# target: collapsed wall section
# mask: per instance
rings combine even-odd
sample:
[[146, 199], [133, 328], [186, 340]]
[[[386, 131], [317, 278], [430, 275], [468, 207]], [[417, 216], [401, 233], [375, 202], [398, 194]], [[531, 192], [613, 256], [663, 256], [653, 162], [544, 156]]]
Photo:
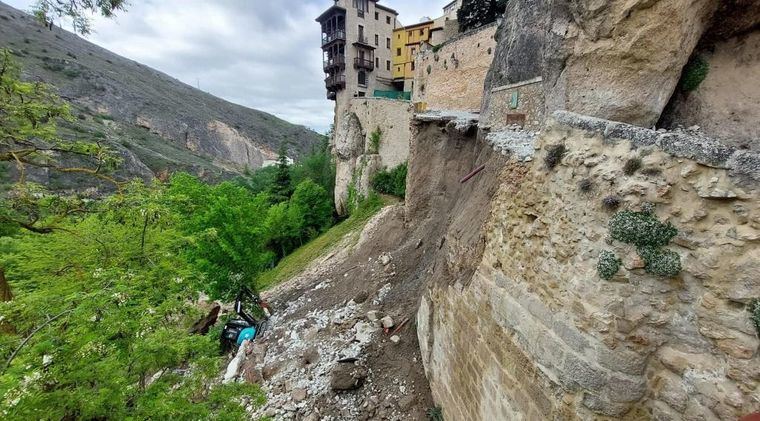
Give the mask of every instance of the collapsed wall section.
[[[533, 160], [504, 165], [489, 213], [482, 254], [472, 271], [448, 272], [449, 276], [432, 275], [418, 314], [418, 334], [423, 360], [434, 397], [448, 420], [493, 419], [733, 419], [760, 410], [760, 343], [748, 307], [760, 294], [760, 156], [683, 132], [664, 133], [567, 113], [557, 113], [537, 138]], [[679, 233], [667, 247], [678, 255], [683, 270], [671, 278], [651, 275], [636, 248], [610, 238], [609, 220], [620, 211], [645, 209], [652, 203], [658, 220], [671, 222]], [[601, 279], [597, 270], [601, 252], [606, 250], [620, 257], [621, 268], [609, 281]], [[457, 267], [475, 256], [447, 252], [445, 267]], [[566, 152], [547, 162], [547, 155], [561, 144]]]

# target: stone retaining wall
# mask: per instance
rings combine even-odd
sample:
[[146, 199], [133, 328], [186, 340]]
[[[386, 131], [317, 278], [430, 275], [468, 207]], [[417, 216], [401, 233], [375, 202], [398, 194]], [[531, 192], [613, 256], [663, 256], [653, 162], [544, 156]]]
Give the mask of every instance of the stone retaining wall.
[[480, 111], [485, 77], [491, 65], [496, 44], [494, 37], [496, 30], [496, 22], [473, 31], [465, 33], [442, 44], [436, 52], [428, 50], [419, 54], [415, 63], [415, 75], [412, 102], [426, 104], [426, 109], [448, 109], [472, 111]]
[[[483, 256], [474, 276], [445, 284], [433, 279], [418, 311], [418, 335], [424, 363], [436, 402], [442, 406], [447, 420], [498, 419], [586, 419], [733, 420], [760, 409], [760, 342], [747, 307], [760, 295], [760, 200], [756, 154], [727, 147], [698, 134], [659, 132], [569, 113], [556, 113], [535, 141], [533, 161], [507, 163], [500, 178], [503, 182], [492, 203]], [[635, 247], [610, 239], [608, 221], [621, 209], [639, 210], [652, 203], [658, 220], [671, 222], [679, 233], [666, 248], [678, 254], [683, 270], [673, 279], [648, 274]], [[623, 261], [619, 272], [609, 281], [600, 278], [596, 267], [602, 250], [612, 251]], [[558, 166], [549, 170], [544, 161], [550, 147], [563, 144], [567, 151]], [[641, 158], [641, 168], [629, 176], [623, 172], [624, 165], [631, 158]], [[615, 211], [602, 203], [607, 198], [616, 197], [620, 205]]]

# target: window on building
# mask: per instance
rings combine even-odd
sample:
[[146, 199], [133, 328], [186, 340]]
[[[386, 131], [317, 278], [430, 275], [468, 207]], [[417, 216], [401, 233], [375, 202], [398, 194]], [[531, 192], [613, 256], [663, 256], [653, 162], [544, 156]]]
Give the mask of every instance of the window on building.
[[391, 18], [390, 16], [386, 16], [386, 20], [387, 24], [391, 24]]
[[397, 54], [395, 55], [400, 56], [402, 55], [402, 51], [401, 48], [397, 48]]
[[387, 48], [390, 49], [391, 49], [391, 39], [389, 38], [386, 39]]
[[391, 69], [391, 64], [390, 60], [387, 60], [386, 63], [386, 68], [389, 72]]
[[366, 86], [367, 84], [367, 76], [365, 71], [362, 70], [358, 72], [358, 84], [361, 86]]
[[377, 12], [375, 12], [375, 20], [379, 20], [379, 13]]
[[420, 29], [419, 31], [419, 35], [422, 36], [424, 36], [424, 29]]
[[358, 97], [364, 97], [366, 96], [366, 92], [362, 91], [359, 91], [358, 93]]
[[379, 46], [379, 35], [375, 34], [375, 46]]
[[366, 43], [365, 39], [364, 30], [364, 26], [360, 25], [358, 25], [358, 38], [359, 42]]
[[357, 9], [359, 18], [360, 17], [364, 17], [364, 13], [369, 10], [368, 9], [368, 0], [353, 0], [353, 6]]
[[415, 71], [415, 62], [411, 62], [411, 71]]
[[408, 31], [408, 37], [411, 39], [413, 35], [413, 31]]
[[379, 68], [379, 58], [376, 57], [375, 62], [375, 67], [378, 68]]

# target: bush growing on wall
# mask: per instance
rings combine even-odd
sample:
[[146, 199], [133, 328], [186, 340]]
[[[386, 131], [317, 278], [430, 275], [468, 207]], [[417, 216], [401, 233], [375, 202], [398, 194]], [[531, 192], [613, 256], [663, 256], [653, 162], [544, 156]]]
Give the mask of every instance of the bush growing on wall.
[[608, 280], [612, 278], [619, 270], [620, 266], [622, 262], [615, 254], [607, 250], [603, 250], [599, 256], [599, 260], [597, 266], [597, 271], [599, 275], [602, 279]]
[[375, 174], [372, 179], [372, 186], [374, 190], [380, 193], [388, 194], [403, 198], [405, 197], [406, 180], [408, 168], [406, 163], [404, 163], [390, 170], [385, 169]]
[[493, 22], [504, 13], [506, 6], [506, 0], [463, 0], [461, 8], [457, 12], [457, 17], [459, 25], [459, 31], [463, 32], [483, 26]]
[[760, 335], [760, 299], [755, 299], [750, 305], [749, 310], [751, 314], [751, 319], [753, 323], [757, 330], [759, 337]]
[[684, 68], [681, 79], [679, 84], [681, 89], [686, 92], [690, 92], [696, 90], [705, 79], [709, 72], [709, 63], [703, 58], [699, 56], [692, 57]]
[[610, 221], [609, 226], [610, 234], [613, 239], [636, 246], [639, 256], [644, 260], [646, 272], [657, 276], [670, 277], [676, 276], [682, 270], [680, 256], [671, 250], [663, 249], [678, 233], [677, 229], [669, 223], [663, 223], [658, 220], [650, 207], [640, 212], [626, 210], [615, 214]]

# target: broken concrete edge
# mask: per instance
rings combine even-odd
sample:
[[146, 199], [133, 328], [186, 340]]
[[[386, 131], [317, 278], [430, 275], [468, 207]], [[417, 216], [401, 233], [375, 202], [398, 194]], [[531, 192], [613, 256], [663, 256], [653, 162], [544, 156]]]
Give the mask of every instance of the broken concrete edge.
[[536, 141], [540, 132], [525, 131], [520, 129], [515, 128], [491, 132], [486, 135], [486, 142], [495, 150], [500, 152], [504, 155], [513, 155], [518, 162], [527, 162], [532, 161], [535, 153], [535, 147]]
[[428, 110], [424, 112], [414, 114], [414, 119], [421, 122], [446, 122], [455, 121], [459, 122], [461, 121], [473, 124], [478, 123], [480, 116], [479, 112], [474, 112], [463, 110]]
[[682, 131], [658, 131], [625, 123], [617, 122], [560, 110], [552, 113], [551, 120], [566, 126], [594, 133], [603, 137], [604, 141], [614, 143], [624, 140], [629, 140], [637, 147], [655, 146], [674, 157], [690, 159], [702, 165], [716, 168], [729, 170], [729, 175], [740, 179], [746, 183], [757, 184], [760, 180], [760, 153], [744, 150], [738, 150], [704, 134], [692, 134]]

